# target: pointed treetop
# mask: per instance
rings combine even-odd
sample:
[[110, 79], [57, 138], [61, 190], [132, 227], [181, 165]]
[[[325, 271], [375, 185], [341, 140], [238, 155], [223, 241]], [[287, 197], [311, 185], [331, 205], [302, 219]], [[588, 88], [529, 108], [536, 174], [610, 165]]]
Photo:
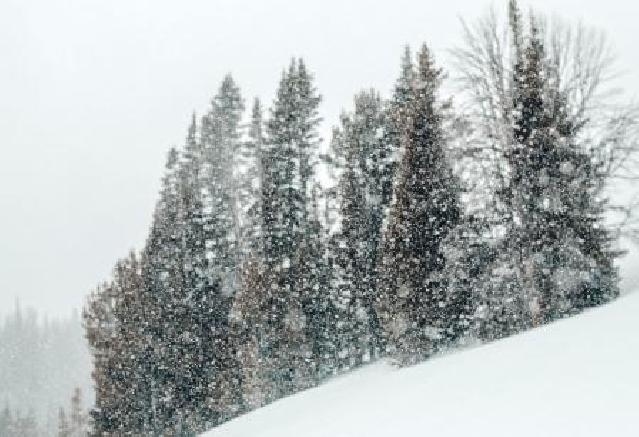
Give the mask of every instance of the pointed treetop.
[[412, 55], [411, 49], [409, 45], [405, 45], [404, 50], [401, 61], [402, 61], [402, 76], [406, 76], [411, 73], [413, 68]]
[[441, 81], [442, 69], [435, 66], [434, 58], [426, 43], [424, 43], [421, 48], [417, 56], [418, 60], [417, 72], [418, 74], [416, 85], [417, 89], [427, 89], [431, 94], [439, 86]]
[[418, 64], [417, 66], [419, 74], [422, 75], [426, 72], [434, 70], [434, 61], [431, 53], [426, 43], [423, 44], [417, 56]]
[[249, 127], [249, 137], [254, 140], [261, 142], [262, 138], [263, 126], [263, 116], [262, 112], [261, 101], [256, 97], [253, 103], [251, 115], [251, 123]]
[[298, 59], [298, 72], [300, 75], [301, 76], [306, 74], [306, 70], [305, 63], [302, 57], [301, 57], [299, 58]]
[[167, 170], [171, 170], [174, 168], [178, 161], [179, 157], [179, 153], [176, 147], [172, 146], [169, 150], [169, 151], [167, 155], [167, 161], [165, 167]]
[[194, 148], [196, 144], [197, 126], [196, 115], [195, 110], [192, 114], [192, 117], [187, 136], [187, 143], [186, 145], [187, 149], [192, 149]]
[[262, 107], [260, 99], [257, 97], [255, 97], [253, 102], [252, 111], [252, 116], [253, 118], [257, 118], [257, 117], [261, 118], [262, 114]]
[[509, 2], [508, 9], [509, 23], [511, 31], [511, 35], [513, 40], [513, 45], [515, 49], [515, 55], [518, 60], [521, 54], [522, 35], [521, 22], [521, 14], [518, 5], [517, 0], [510, 0]]
[[231, 73], [227, 73], [224, 77], [221, 84], [219, 91], [219, 95], [223, 95], [227, 93], [231, 93], [235, 91], [234, 90], [238, 88], [237, 84], [233, 78]]
[[212, 101], [213, 115], [221, 114], [227, 117], [232, 116], [232, 122], [238, 122], [244, 109], [244, 104], [239, 87], [229, 72], [225, 76], [215, 96]]
[[412, 57], [412, 53], [409, 45], [406, 45], [404, 51], [401, 61], [401, 73], [399, 81], [400, 84], [410, 84], [411, 81], [414, 74], [414, 67]]
[[410, 46], [406, 45], [404, 51], [401, 61], [401, 70], [400, 75], [395, 85], [393, 95], [393, 101], [397, 104], [402, 105], [408, 101], [415, 73]]

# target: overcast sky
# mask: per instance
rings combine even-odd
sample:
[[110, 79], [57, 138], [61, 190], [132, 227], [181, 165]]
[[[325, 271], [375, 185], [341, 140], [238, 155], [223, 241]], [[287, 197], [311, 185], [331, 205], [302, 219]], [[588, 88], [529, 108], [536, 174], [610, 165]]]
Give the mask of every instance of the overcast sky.
[[[16, 296], [24, 303], [50, 313], [65, 314], [82, 304], [85, 294], [98, 282], [107, 278], [115, 260], [143, 242], [149, 224], [168, 146], [182, 143], [191, 111], [204, 112], [224, 74], [232, 71], [248, 103], [257, 95], [270, 105], [281, 70], [292, 56], [304, 56], [323, 97], [324, 133], [336, 121], [341, 108], [350, 107], [352, 95], [361, 88], [373, 86], [387, 95], [397, 74], [402, 45], [429, 42], [443, 65], [447, 66], [445, 50], [459, 44], [459, 15], [473, 20], [491, 4], [482, 0], [305, 1], [297, 0], [208, 0], [204, 1], [114, 0], [0, 0], [0, 313], [11, 307]], [[635, 96], [639, 90], [639, 60], [637, 54], [639, 3], [628, 0], [546, 0], [526, 3], [542, 10], [577, 19], [606, 30], [619, 55], [618, 70], [623, 73], [622, 82]], [[493, 3], [504, 10], [505, 0]]]

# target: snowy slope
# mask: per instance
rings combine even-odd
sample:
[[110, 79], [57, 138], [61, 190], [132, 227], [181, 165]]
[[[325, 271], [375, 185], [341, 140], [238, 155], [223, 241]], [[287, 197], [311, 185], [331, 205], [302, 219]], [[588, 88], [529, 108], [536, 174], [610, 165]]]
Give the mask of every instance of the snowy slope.
[[336, 379], [322, 386], [290, 397], [234, 420], [208, 433], [206, 437], [290, 437], [487, 436], [639, 436], [639, 293], [632, 293], [606, 306], [569, 319], [491, 344], [433, 359], [418, 366], [398, 370], [386, 364], [375, 364]]

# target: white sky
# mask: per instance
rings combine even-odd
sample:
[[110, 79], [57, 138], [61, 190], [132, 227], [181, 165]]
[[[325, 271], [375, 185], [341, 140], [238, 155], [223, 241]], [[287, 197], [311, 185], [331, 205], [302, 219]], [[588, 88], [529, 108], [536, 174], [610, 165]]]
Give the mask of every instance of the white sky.
[[[256, 94], [270, 105], [280, 73], [292, 56], [304, 55], [323, 97], [324, 132], [336, 122], [341, 108], [350, 107], [352, 95], [361, 88], [373, 86], [387, 95], [397, 74], [403, 45], [428, 41], [446, 68], [446, 50], [458, 44], [460, 32], [459, 15], [472, 21], [491, 4], [482, 0], [419, 1], [415, 0], [371, 1], [230, 0], [176, 1], [139, 0], [0, 0], [0, 314], [12, 306], [17, 295], [24, 303], [50, 313], [65, 314], [82, 304], [85, 294], [99, 281], [107, 278], [116, 259], [142, 244], [148, 227], [168, 146], [182, 143], [192, 109], [202, 114], [226, 71], [234, 73], [248, 105]], [[638, 2], [627, 0], [542, 0], [526, 3], [544, 11], [582, 20], [606, 30], [618, 53], [622, 82], [635, 96], [639, 90], [639, 60], [636, 55]], [[505, 9], [505, 0], [494, 4]]]

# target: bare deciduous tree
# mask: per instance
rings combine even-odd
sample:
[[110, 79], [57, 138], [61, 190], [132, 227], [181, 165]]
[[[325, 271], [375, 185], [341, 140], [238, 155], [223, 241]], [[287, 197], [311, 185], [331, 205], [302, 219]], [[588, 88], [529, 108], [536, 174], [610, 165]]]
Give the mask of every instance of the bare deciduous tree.
[[[601, 181], [600, 197], [607, 197], [619, 186], [629, 187], [628, 182], [639, 178], [638, 166], [639, 110], [635, 104], [621, 101], [619, 90], [612, 88], [614, 76], [614, 53], [603, 32], [579, 24], [573, 25], [557, 18], [548, 19], [531, 11], [528, 17], [544, 43], [545, 50], [544, 69], [547, 87], [545, 97], [552, 107], [563, 106], [570, 123], [576, 127], [576, 143], [591, 156], [593, 164], [599, 168]], [[464, 46], [452, 51], [459, 74], [457, 81], [461, 94], [461, 116], [457, 121], [458, 133], [464, 133], [457, 142], [463, 152], [465, 174], [472, 192], [484, 202], [496, 202], [489, 194], [495, 187], [502, 186], [508, 177], [508, 167], [500, 158], [502, 150], [512, 143], [513, 104], [513, 70], [523, 39], [521, 18], [515, 1], [510, 0], [506, 21], [492, 8], [481, 18], [470, 24], [462, 20]], [[607, 202], [611, 226], [618, 235], [639, 240], [639, 220], [634, 212], [639, 203], [638, 196], [612, 196], [614, 201]]]

